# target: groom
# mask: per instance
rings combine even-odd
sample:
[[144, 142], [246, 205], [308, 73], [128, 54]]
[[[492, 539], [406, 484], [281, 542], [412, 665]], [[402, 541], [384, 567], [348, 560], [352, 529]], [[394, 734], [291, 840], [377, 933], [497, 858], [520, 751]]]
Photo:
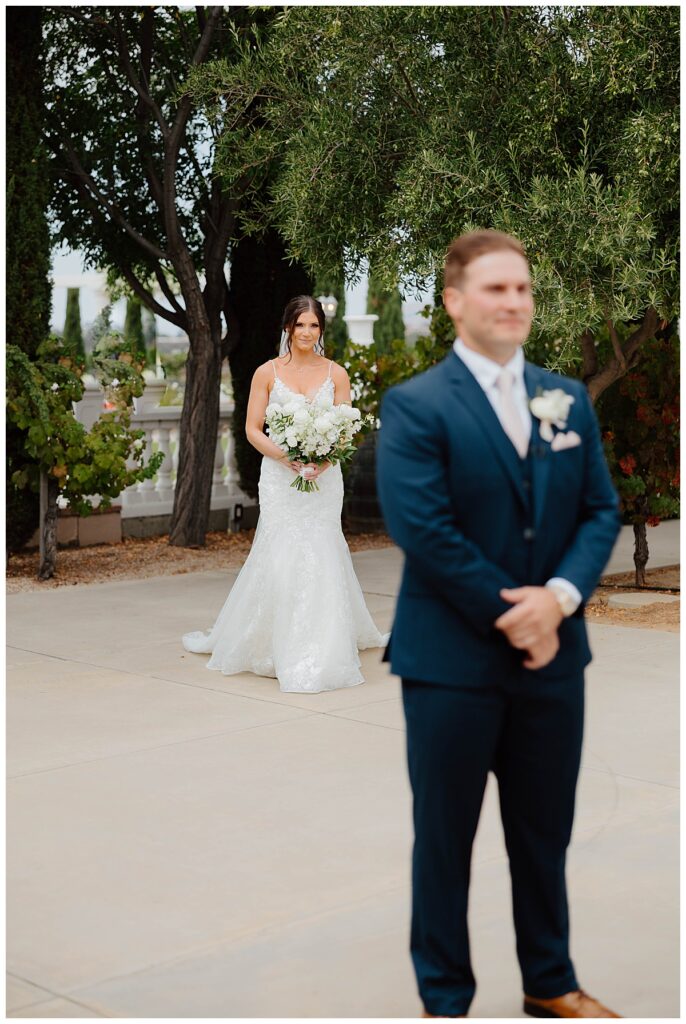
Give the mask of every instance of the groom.
[[619, 528], [618, 504], [603, 455], [596, 419], [583, 384], [526, 363], [521, 349], [531, 328], [533, 301], [528, 264], [519, 241], [497, 231], [477, 231], [456, 239], [446, 257], [444, 303], [458, 334], [453, 349], [439, 365], [388, 392], [382, 406], [376, 481], [389, 533], [405, 553], [405, 566], [387, 658], [402, 682], [415, 827], [411, 952], [426, 1016], [466, 1016], [476, 985], [470, 962], [467, 916], [471, 850], [489, 770], [496, 775], [512, 883], [513, 910], [526, 1013], [539, 1017], [618, 1017], [580, 989], [569, 954], [565, 856], [571, 833], [583, 727], [584, 669], [591, 659], [582, 610], [610, 556]]

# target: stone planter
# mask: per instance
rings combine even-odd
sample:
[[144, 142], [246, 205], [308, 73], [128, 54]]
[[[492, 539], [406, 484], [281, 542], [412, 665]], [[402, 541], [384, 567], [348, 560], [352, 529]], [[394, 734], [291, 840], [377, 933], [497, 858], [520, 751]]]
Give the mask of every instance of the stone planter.
[[[114, 505], [105, 511], [97, 509], [89, 516], [79, 516], [68, 510], [58, 510], [57, 529], [57, 539], [58, 547], [83, 547], [101, 544], [111, 544], [122, 543], [121, 506]], [[39, 530], [37, 529], [26, 547], [32, 549], [39, 547]]]

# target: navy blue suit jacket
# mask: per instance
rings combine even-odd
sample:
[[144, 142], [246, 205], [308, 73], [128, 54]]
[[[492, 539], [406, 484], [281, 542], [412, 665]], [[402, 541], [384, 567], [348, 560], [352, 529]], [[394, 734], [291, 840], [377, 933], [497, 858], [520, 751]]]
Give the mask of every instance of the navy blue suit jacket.
[[383, 399], [377, 453], [377, 488], [389, 534], [405, 553], [405, 565], [387, 657], [395, 675], [454, 687], [496, 682], [503, 674], [521, 669], [523, 653], [514, 649], [492, 623], [511, 606], [498, 595], [501, 588], [543, 584], [554, 575], [571, 581], [582, 594], [582, 606], [560, 624], [560, 650], [551, 664], [535, 673], [542, 677], [576, 674], [591, 660], [583, 614], [583, 603], [589, 599], [609, 558], [619, 530], [618, 500], [607, 468], [595, 415], [583, 383], [525, 363], [525, 383], [530, 398], [545, 389], [561, 388], [574, 397], [566, 426], [580, 435], [582, 444], [555, 452], [539, 435], [539, 423], [533, 416], [527, 479], [521, 461], [483, 390], [461, 359], [452, 350], [440, 365], [390, 390]]

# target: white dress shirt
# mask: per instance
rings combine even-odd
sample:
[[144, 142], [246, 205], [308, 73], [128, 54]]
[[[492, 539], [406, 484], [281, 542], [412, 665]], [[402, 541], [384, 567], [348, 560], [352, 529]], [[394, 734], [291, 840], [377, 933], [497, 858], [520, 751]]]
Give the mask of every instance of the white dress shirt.
[[[524, 371], [525, 361], [522, 349], [518, 348], [512, 359], [503, 365], [470, 348], [458, 337], [455, 341], [453, 347], [455, 353], [463, 362], [481, 387], [501, 422], [501, 394], [497, 382], [502, 369], [508, 369], [514, 377], [512, 394], [526, 432], [526, 438], [530, 439], [532, 426], [528, 395], [524, 379]], [[547, 581], [546, 586], [561, 588], [575, 603], [574, 609], [566, 612], [571, 615], [581, 602], [581, 595], [577, 587], [566, 579], [556, 577]]]
[[525, 361], [522, 349], [518, 348], [515, 354], [509, 362], [502, 365], [466, 346], [458, 337], [454, 343], [454, 351], [465, 364], [482, 388], [502, 424], [501, 409], [501, 394], [498, 384], [498, 379], [503, 368], [509, 370], [513, 377], [512, 396], [523, 423], [527, 443], [531, 435], [531, 413], [529, 407], [529, 400], [524, 380], [524, 371]]

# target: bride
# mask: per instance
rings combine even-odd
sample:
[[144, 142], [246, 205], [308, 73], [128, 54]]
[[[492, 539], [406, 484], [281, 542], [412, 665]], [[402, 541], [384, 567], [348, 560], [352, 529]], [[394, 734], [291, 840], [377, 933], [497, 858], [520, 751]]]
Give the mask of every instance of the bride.
[[[322, 341], [326, 318], [321, 304], [310, 296], [299, 296], [287, 304], [283, 315], [281, 355], [259, 367], [253, 377], [247, 410], [246, 434], [251, 444], [263, 454], [259, 485], [260, 517], [251, 551], [211, 631], [193, 632], [182, 637], [186, 651], [211, 654], [207, 667], [228, 675], [246, 671], [277, 678], [282, 692], [319, 692], [363, 683], [358, 650], [383, 646], [388, 639], [377, 630], [366, 605], [341, 528], [343, 483], [340, 465], [289, 463], [283, 451], [262, 432], [268, 403], [285, 404], [300, 395], [310, 402], [329, 394], [336, 405], [351, 402], [350, 382], [344, 368], [324, 358]], [[302, 470], [317, 482], [319, 490], [305, 493], [290, 487], [295, 474]]]

